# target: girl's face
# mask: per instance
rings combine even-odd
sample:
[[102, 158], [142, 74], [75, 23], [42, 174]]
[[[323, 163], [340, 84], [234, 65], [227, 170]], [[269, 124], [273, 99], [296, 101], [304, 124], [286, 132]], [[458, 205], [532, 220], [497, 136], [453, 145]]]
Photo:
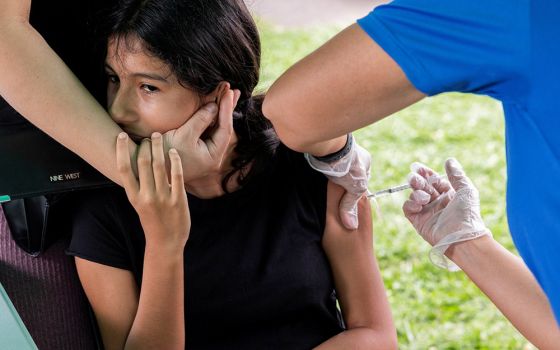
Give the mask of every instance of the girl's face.
[[114, 121], [118, 124], [136, 141], [149, 136], [154, 132], [164, 133], [172, 129], [176, 129], [187, 121], [202, 104], [210, 101], [202, 101], [197, 94], [181, 85], [166, 63], [151, 55], [145, 48], [142, 41], [137, 38], [129, 37], [120, 41], [113, 39], [109, 40], [106, 62], [106, 71], [108, 75], [108, 81], [107, 97], [109, 113]]

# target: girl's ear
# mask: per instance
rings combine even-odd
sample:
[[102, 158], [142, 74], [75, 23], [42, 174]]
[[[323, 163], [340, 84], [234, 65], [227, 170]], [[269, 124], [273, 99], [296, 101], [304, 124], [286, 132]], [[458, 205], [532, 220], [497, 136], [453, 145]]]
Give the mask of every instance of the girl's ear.
[[218, 84], [218, 85], [215, 90], [211, 93], [211, 95], [215, 103], [216, 103], [219, 107], [222, 96], [230, 89], [230, 84], [227, 82], [223, 81]]

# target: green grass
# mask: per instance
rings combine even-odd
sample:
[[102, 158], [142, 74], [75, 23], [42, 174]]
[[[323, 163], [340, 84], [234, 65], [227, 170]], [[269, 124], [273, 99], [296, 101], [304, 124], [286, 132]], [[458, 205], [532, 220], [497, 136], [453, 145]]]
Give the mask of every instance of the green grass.
[[[379, 199], [379, 211], [374, 217], [374, 227], [376, 251], [397, 327], [400, 349], [534, 349], [507, 321], [501, 314], [462, 272], [452, 273], [434, 267], [427, 258], [429, 247], [416, 233], [402, 214], [401, 207], [409, 192]], [[503, 115], [500, 105], [490, 98], [456, 94], [443, 94], [423, 101], [355, 134], [360, 144], [372, 153], [372, 176], [369, 187], [374, 190], [404, 183], [412, 161], [421, 161], [442, 172], [443, 162], [449, 155], [457, 158], [480, 191], [483, 218], [497, 240], [514, 252], [505, 217], [505, 156]], [[330, 38], [340, 28], [318, 28], [294, 31], [279, 28], [260, 22], [263, 47], [262, 78], [259, 89], [264, 90], [289, 66]]]

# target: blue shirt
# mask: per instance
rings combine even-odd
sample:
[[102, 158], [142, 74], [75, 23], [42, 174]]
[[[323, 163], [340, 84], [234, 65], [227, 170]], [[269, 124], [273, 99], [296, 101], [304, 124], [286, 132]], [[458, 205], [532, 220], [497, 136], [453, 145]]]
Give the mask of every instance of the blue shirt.
[[389, 4], [378, 7], [358, 23], [397, 63], [418, 90], [428, 95], [454, 91], [487, 95], [502, 101], [506, 123], [506, 154], [508, 166], [507, 201], [508, 222], [514, 242], [523, 259], [535, 276], [549, 298], [557, 319], [560, 320], [560, 190], [555, 187], [560, 178], [560, 40], [560, 25], [556, 24], [560, 16], [560, 3], [556, 0], [396, 0]]

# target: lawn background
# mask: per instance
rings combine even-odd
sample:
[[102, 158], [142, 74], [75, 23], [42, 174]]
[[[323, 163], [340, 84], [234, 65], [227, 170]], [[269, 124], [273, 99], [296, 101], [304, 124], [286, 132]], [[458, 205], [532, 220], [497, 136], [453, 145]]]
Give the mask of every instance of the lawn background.
[[[428, 260], [429, 246], [416, 233], [402, 214], [401, 207], [409, 191], [389, 197], [379, 198], [379, 210], [374, 215], [375, 248], [398, 332], [399, 349], [534, 349], [507, 321], [501, 314], [462, 272], [452, 273], [434, 267]], [[442, 173], [444, 160], [452, 155], [457, 158], [480, 191], [482, 215], [495, 238], [507, 248], [515, 252], [508, 229], [505, 213], [505, 160], [503, 112], [499, 103], [487, 97], [458, 94], [443, 94], [436, 97], [428, 98], [372, 126], [357, 131], [355, 135], [358, 142], [372, 153], [372, 177], [369, 184], [371, 190], [375, 190], [404, 183], [412, 161], [422, 161]], [[264, 91], [288, 67], [333, 36], [340, 28], [328, 27], [288, 30], [257, 20], [261, 34], [263, 54], [260, 85], [257, 90]]]

